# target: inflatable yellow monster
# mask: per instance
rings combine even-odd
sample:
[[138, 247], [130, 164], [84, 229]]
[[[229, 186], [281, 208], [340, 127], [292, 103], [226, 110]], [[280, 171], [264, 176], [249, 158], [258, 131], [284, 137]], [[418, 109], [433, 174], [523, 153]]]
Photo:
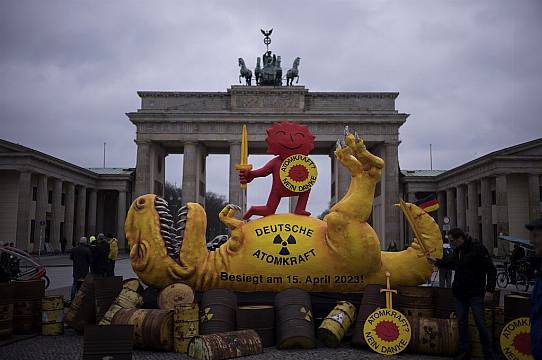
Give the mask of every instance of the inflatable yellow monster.
[[220, 212], [219, 218], [232, 231], [228, 241], [214, 251], [208, 251], [206, 245], [206, 213], [198, 203], [189, 203], [180, 212], [181, 220], [178, 228], [174, 226], [165, 201], [152, 193], [136, 199], [131, 206], [125, 224], [126, 236], [130, 246], [130, 257], [133, 269], [146, 285], [161, 288], [175, 282], [184, 282], [199, 290], [214, 288], [226, 288], [236, 291], [275, 291], [295, 287], [309, 291], [338, 292], [360, 292], [368, 284], [386, 284], [386, 272], [391, 272], [392, 286], [422, 284], [431, 276], [433, 269], [426, 259], [427, 254], [437, 258], [442, 258], [442, 240], [439, 228], [431, 216], [413, 204], [403, 202], [399, 203], [417, 238], [406, 250], [398, 252], [384, 252], [380, 250], [380, 242], [374, 230], [367, 222], [373, 207], [374, 190], [384, 164], [383, 160], [369, 152], [362, 140], [347, 133], [344, 146], [338, 146], [335, 152], [337, 159], [351, 172], [351, 182], [347, 194], [333, 206], [323, 220], [295, 214], [277, 214], [246, 222], [234, 217], [240, 208], [230, 204]]

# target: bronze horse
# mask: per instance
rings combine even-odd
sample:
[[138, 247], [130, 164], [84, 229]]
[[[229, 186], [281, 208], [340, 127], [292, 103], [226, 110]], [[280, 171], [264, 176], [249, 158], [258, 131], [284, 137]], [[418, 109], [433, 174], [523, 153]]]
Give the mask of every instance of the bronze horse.
[[287, 71], [287, 76], [286, 74], [287, 82], [286, 86], [293, 86], [293, 79], [297, 77], [296, 84], [297, 84], [299, 80], [299, 74], [298, 67], [300, 63], [300, 58], [296, 57], [293, 63], [293, 67]]
[[245, 78], [246, 84], [247, 86], [251, 86], [252, 75], [252, 71], [246, 67], [245, 63], [243, 59], [244, 58], [239, 58], [240, 73], [239, 78], [239, 83], [242, 83], [241, 80], [242, 77]]

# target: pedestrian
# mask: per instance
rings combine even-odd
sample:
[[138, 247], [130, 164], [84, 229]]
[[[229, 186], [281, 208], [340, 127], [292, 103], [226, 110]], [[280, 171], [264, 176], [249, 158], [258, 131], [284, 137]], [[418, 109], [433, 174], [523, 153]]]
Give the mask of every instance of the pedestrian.
[[104, 277], [108, 276], [109, 270], [109, 245], [105, 236], [102, 232], [97, 237], [96, 245], [97, 251], [96, 249], [97, 257], [95, 260], [96, 272], [99, 276], [103, 276]]
[[91, 250], [87, 244], [87, 237], [81, 237], [79, 241], [79, 245], [71, 250], [70, 258], [73, 262], [73, 284], [71, 290], [71, 299], [73, 300], [77, 291], [79, 290], [80, 285], [89, 272], [90, 267], [92, 263], [92, 254]]
[[[542, 269], [539, 267], [536, 271], [536, 281], [535, 286], [531, 295], [532, 308], [531, 317], [531, 352], [535, 360], [542, 360]], [[537, 258], [542, 258], [542, 218], [536, 220], [531, 223], [526, 225], [526, 227], [530, 232], [530, 240], [533, 246], [534, 253]]]
[[[440, 268], [439, 271], [439, 286], [444, 288], [448, 288], [451, 287], [452, 271], [451, 269]], [[453, 251], [449, 243], [448, 237], [446, 236], [443, 240], [443, 259], [452, 256], [453, 252]]]
[[465, 234], [460, 228], [454, 228], [448, 233], [450, 243], [454, 249], [452, 255], [446, 258], [438, 259], [428, 256], [428, 261], [436, 267], [456, 270], [452, 287], [456, 305], [456, 315], [458, 323], [461, 355], [456, 359], [470, 359], [468, 324], [469, 307], [471, 308], [480, 337], [480, 341], [483, 347], [484, 359], [494, 359], [490, 335], [485, 325], [485, 316], [484, 303], [492, 303], [496, 280], [496, 270], [488, 251], [483, 245]]
[[511, 283], [515, 284], [516, 282], [517, 275], [519, 268], [519, 264], [522, 259], [525, 258], [525, 250], [521, 247], [514, 243], [514, 247], [511, 254], [509, 270], [511, 279]]
[[109, 262], [108, 272], [108, 276], [114, 276], [115, 263], [117, 259], [118, 255], [118, 241], [113, 235], [109, 243], [109, 252], [108, 256]]
[[93, 235], [89, 237], [89, 245], [92, 255], [92, 262], [90, 266], [90, 270], [93, 275], [99, 275], [98, 267], [99, 251], [97, 244], [96, 237]]

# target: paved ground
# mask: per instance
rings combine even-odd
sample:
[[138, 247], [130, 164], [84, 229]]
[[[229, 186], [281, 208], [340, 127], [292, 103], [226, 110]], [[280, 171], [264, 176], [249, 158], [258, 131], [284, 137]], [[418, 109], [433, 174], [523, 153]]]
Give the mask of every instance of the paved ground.
[[[8, 345], [0, 347], [0, 358], [3, 360], [17, 360], [21, 359], [30, 360], [72, 360], [81, 358], [83, 345], [83, 337], [68, 329], [64, 336], [50, 336], [52, 337], [39, 336], [24, 340]], [[337, 349], [331, 349], [322, 347], [311, 350], [293, 350], [287, 351], [270, 348], [265, 349], [264, 353], [259, 355], [243, 357], [248, 360], [253, 359], [263, 360], [276, 359], [299, 359], [316, 360], [331, 359], [335, 360], [348, 359], [389, 359], [389, 357], [379, 355], [368, 350], [356, 349], [349, 347], [346, 343]], [[133, 360], [143, 359], [162, 360], [172, 359], [181, 360], [190, 358], [184, 354], [152, 352], [146, 351], [134, 351]], [[423, 356], [412, 354], [402, 354], [399, 359], [404, 360], [427, 359], [450, 359], [435, 357]]]

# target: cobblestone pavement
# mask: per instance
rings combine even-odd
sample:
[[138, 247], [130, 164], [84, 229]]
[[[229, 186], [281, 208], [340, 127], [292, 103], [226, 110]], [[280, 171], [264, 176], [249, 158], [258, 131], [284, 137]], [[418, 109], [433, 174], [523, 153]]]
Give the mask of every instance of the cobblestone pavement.
[[[0, 359], [5, 360], [69, 360], [80, 359], [82, 355], [83, 337], [77, 334], [72, 330], [67, 330], [63, 336], [37, 336], [0, 347]], [[350, 359], [389, 359], [389, 357], [379, 355], [364, 349], [354, 349], [345, 344], [336, 349], [320, 348], [309, 350], [292, 350], [288, 351], [266, 348], [263, 354], [242, 358], [247, 360], [256, 359], [260, 360], [279, 359], [297, 359], [318, 360], [331, 359], [335, 360]], [[147, 359], [152, 360], [163, 360], [172, 359], [181, 360], [190, 358], [184, 354], [141, 351], [134, 351], [133, 360]], [[450, 359], [435, 357], [423, 356], [412, 354], [401, 354], [399, 360], [432, 359]]]

